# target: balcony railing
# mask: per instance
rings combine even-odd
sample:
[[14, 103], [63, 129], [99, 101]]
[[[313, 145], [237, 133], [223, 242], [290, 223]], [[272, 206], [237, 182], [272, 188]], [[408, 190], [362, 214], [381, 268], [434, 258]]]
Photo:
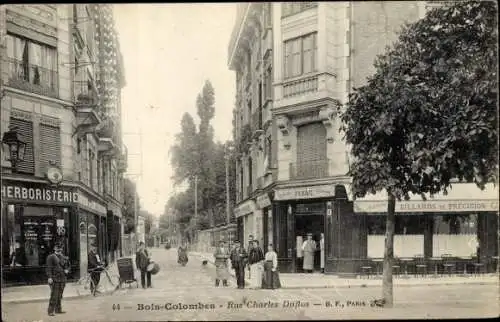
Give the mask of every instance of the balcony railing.
[[26, 91], [37, 94], [51, 97], [58, 98], [59, 94], [58, 89], [58, 75], [57, 71], [48, 69], [22, 61], [11, 59], [8, 62], [8, 69], [9, 75], [8, 86], [9, 86]]
[[311, 179], [327, 177], [329, 176], [329, 170], [330, 160], [326, 159], [318, 160], [304, 162], [294, 163], [290, 163], [290, 180], [299, 179]]
[[286, 98], [297, 96], [312, 92], [316, 92], [318, 89], [318, 76], [317, 75], [309, 77], [290, 81], [283, 84], [283, 97]]
[[251, 124], [252, 132], [254, 132], [258, 130], [261, 130], [263, 126], [262, 121], [262, 114], [261, 110], [257, 112], [254, 112], [251, 117], [252, 122]]
[[87, 81], [74, 81], [74, 88], [76, 103], [77, 106], [86, 107], [97, 107], [99, 103], [99, 99], [97, 91], [93, 89], [91, 85], [89, 85]]

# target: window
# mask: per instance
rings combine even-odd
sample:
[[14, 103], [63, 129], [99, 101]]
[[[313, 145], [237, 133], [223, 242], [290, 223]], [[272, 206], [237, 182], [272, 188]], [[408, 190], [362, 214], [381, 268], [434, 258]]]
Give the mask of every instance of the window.
[[317, 7], [317, 3], [315, 2], [294, 2], [292, 3], [283, 3], [282, 6], [282, 17], [286, 17], [292, 15], [293, 15], [311, 8]]
[[51, 166], [61, 166], [61, 145], [60, 128], [55, 126], [45, 124], [41, 123], [40, 126], [40, 150], [39, 157], [41, 169], [42, 173], [45, 173], [47, 169]]
[[265, 101], [270, 100], [272, 100], [272, 67], [269, 67], [266, 71], [264, 77], [264, 99]]
[[[53, 96], [57, 94], [57, 52], [55, 48], [36, 43], [29, 40], [11, 35], [7, 35], [7, 56], [9, 60], [9, 84], [19, 86], [24, 90], [29, 90], [44, 95], [49, 95]], [[41, 91], [42, 88], [50, 90], [51, 91]], [[27, 87], [27, 84], [36, 86]]]
[[267, 162], [266, 166], [269, 168], [272, 168], [272, 161], [273, 163], [272, 154], [272, 138], [273, 137], [269, 136], [266, 138], [266, 142]]
[[284, 46], [285, 47], [284, 54], [284, 68], [285, 78], [295, 77], [304, 74], [310, 73], [317, 70], [317, 33], [313, 33], [297, 38], [285, 41]]
[[259, 82], [258, 85], [258, 106], [260, 111], [263, 107], [263, 101], [262, 97], [263, 93], [263, 86], [262, 82]]
[[[251, 156], [248, 160], [248, 178], [249, 186], [251, 186], [253, 182], [253, 164]], [[249, 194], [252, 191], [248, 191]]]
[[18, 161], [17, 166], [17, 172], [30, 174], [34, 174], [35, 167], [34, 164], [34, 159], [33, 136], [33, 124], [31, 121], [10, 117], [10, 125], [17, 128], [18, 133], [22, 136], [26, 144], [24, 160]]

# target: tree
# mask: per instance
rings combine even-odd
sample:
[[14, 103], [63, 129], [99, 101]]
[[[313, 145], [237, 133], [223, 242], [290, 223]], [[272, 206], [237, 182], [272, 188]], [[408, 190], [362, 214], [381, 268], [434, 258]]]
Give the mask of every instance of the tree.
[[189, 113], [185, 112], [183, 115], [181, 122], [181, 132], [176, 135], [176, 144], [170, 149], [172, 157], [171, 156], [171, 161], [174, 171], [174, 175], [173, 177], [174, 183], [178, 184], [186, 180], [189, 180], [198, 173], [199, 162], [198, 151], [198, 137], [196, 126], [192, 117]]
[[[134, 231], [135, 227], [135, 215], [134, 208], [136, 205], [134, 204], [135, 200], [134, 195], [138, 194], [137, 193], [136, 184], [128, 178], [124, 178], [123, 182], [124, 188], [124, 192], [123, 215], [125, 222], [124, 233], [128, 234]], [[139, 212], [140, 208], [140, 201], [137, 195], [137, 211]]]
[[346, 140], [352, 147], [353, 160], [350, 171], [353, 193], [358, 197], [386, 189], [388, 196], [388, 205], [384, 261], [383, 298], [387, 306], [393, 306], [392, 268], [395, 209], [396, 199], [409, 199], [411, 194], [420, 194], [425, 201], [426, 194], [446, 193], [453, 178], [468, 182], [475, 182], [482, 190], [488, 181], [498, 181], [497, 102], [497, 11], [495, 2], [468, 1], [455, 3], [429, 11], [423, 19], [413, 24], [404, 26], [397, 42], [375, 61], [376, 72], [363, 87], [354, 89], [342, 117]]

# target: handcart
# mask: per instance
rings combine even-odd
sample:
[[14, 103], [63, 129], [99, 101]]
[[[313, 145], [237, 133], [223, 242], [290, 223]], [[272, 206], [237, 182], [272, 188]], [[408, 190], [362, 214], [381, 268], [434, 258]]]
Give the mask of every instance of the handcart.
[[124, 284], [128, 284], [129, 288], [130, 288], [132, 283], [136, 282], [136, 288], [138, 288], [138, 282], [136, 278], [135, 279], [134, 268], [132, 258], [126, 257], [127, 258], [123, 258], [117, 259], [117, 263], [119, 275], [119, 283], [117, 287], [118, 290]]

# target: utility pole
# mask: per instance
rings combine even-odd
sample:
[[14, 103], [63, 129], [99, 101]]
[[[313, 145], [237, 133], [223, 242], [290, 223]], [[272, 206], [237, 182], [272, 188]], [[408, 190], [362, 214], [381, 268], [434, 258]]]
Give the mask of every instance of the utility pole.
[[194, 177], [194, 197], [195, 211], [194, 220], [195, 227], [196, 240], [197, 238], [197, 231], [198, 213], [198, 192], [197, 194], [198, 188], [198, 177], [196, 174]]

